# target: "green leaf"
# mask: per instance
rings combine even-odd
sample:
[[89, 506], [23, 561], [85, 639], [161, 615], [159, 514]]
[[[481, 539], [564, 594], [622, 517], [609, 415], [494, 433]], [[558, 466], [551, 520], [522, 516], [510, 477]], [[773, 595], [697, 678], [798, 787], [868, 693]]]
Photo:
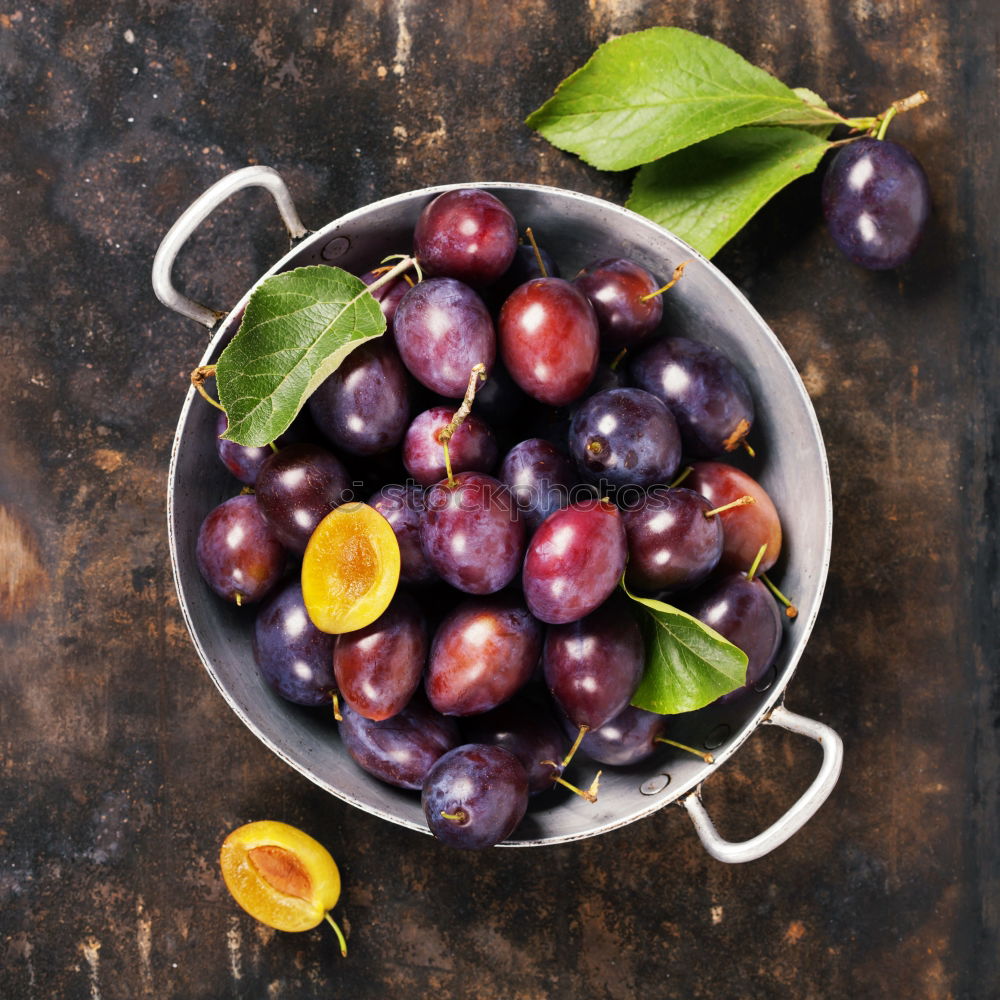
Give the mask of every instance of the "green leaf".
[[839, 123], [844, 124], [846, 120], [831, 109], [825, 100], [819, 95], [808, 88], [802, 87], [797, 87], [792, 90], [808, 105], [815, 109], [827, 112], [832, 116], [830, 121], [819, 124], [799, 124], [792, 121], [780, 121], [775, 124], [789, 124], [809, 131], [821, 138], [827, 138], [835, 125]]
[[288, 427], [312, 392], [333, 372], [353, 349], [383, 333], [387, 325], [378, 303], [361, 280], [339, 268], [312, 265], [269, 277], [251, 294], [237, 335], [220, 355], [215, 371], [219, 400], [230, 420], [224, 437], [246, 446], [261, 447], [273, 441]]
[[659, 27], [618, 37], [600, 46], [588, 62], [561, 83], [552, 97], [527, 118], [527, 123], [560, 148], [577, 154], [600, 169], [621, 170], [648, 162], [731, 129], [764, 121], [801, 126], [840, 122], [840, 116], [803, 97], [719, 42], [679, 28]]
[[635, 597], [622, 585], [624, 592], [646, 610], [643, 623], [646, 640], [646, 662], [644, 676], [630, 703], [637, 707], [661, 714], [674, 714], [696, 710], [745, 684], [748, 659], [745, 653], [702, 622], [674, 607], [657, 600]]
[[707, 257], [713, 256], [769, 199], [795, 179], [815, 170], [829, 145], [825, 139], [799, 128], [752, 127], [739, 129], [712, 138], [641, 168], [635, 179], [627, 207], [651, 219], [684, 240]]

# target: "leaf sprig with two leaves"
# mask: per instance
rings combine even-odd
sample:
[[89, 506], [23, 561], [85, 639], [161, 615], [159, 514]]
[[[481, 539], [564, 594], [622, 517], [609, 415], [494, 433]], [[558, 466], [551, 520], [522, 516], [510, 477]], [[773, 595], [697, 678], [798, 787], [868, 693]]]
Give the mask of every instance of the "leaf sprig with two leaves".
[[621, 36], [601, 45], [587, 63], [564, 80], [550, 99], [528, 117], [527, 123], [559, 148], [576, 154], [598, 169], [619, 171], [639, 167], [627, 206], [663, 226], [710, 258], [769, 200], [797, 177], [813, 172], [832, 143], [828, 137], [835, 126], [843, 124], [858, 134], [877, 128], [887, 116], [926, 101], [923, 91], [893, 105], [888, 111], [874, 117], [846, 118], [831, 109], [821, 97], [804, 88], [790, 88], [721, 43], [678, 27], [658, 27]]

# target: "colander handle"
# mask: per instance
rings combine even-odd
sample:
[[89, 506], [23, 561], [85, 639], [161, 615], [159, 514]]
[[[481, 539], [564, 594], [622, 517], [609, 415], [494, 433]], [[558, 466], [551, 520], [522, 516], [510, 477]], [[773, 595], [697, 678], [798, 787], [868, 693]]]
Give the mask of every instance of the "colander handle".
[[765, 722], [814, 739], [822, 746], [823, 758], [818, 774], [806, 791], [782, 817], [760, 834], [745, 842], [729, 842], [719, 835], [700, 798], [700, 786], [679, 801], [687, 810], [704, 847], [711, 856], [725, 863], [740, 863], [755, 860], [771, 852], [790, 838], [812, 817], [833, 790], [841, 771], [843, 755], [843, 743], [838, 734], [826, 724], [795, 714], [779, 704], [772, 712]]
[[210, 187], [189, 206], [177, 220], [163, 239], [155, 255], [152, 270], [152, 285], [157, 298], [166, 306], [211, 328], [226, 313], [211, 309], [193, 301], [178, 291], [172, 283], [172, 271], [178, 252], [192, 234], [211, 213], [236, 192], [248, 187], [264, 187], [272, 196], [291, 239], [299, 239], [309, 231], [302, 224], [283, 178], [271, 167], [256, 165], [237, 170], [225, 176]]

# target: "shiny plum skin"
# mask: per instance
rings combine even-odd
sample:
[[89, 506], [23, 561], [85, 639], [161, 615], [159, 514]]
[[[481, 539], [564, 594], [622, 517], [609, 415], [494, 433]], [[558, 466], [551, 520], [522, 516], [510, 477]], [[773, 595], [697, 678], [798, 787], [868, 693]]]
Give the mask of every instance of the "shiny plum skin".
[[426, 387], [447, 398], [461, 399], [465, 394], [473, 367], [481, 362], [490, 371], [496, 357], [496, 337], [492, 320], [482, 300], [468, 285], [451, 278], [429, 278], [408, 290], [398, 305], [394, 321], [394, 335], [401, 358], [409, 372]]
[[540, 438], [531, 438], [518, 443], [505, 456], [498, 476], [507, 486], [529, 531], [535, 531], [550, 514], [568, 504], [575, 477], [573, 466], [569, 459], [548, 441]]
[[414, 253], [424, 271], [429, 275], [455, 278], [473, 287], [488, 285], [500, 278], [512, 263], [517, 246], [517, 224], [509, 209], [494, 195], [479, 189], [457, 189], [440, 194], [421, 211], [414, 232]]
[[257, 611], [252, 639], [254, 657], [263, 677], [274, 691], [283, 698], [297, 704], [314, 707], [330, 704], [336, 685], [332, 663], [334, 636], [322, 632], [313, 625], [304, 606], [300, 582], [296, 578], [267, 598]]
[[292, 552], [302, 555], [317, 524], [333, 509], [352, 497], [350, 479], [341, 462], [330, 452], [320, 446], [302, 442], [290, 445], [273, 454], [265, 463], [257, 477], [256, 498], [263, 515], [281, 542]]
[[561, 770], [560, 761], [566, 749], [566, 741], [559, 723], [546, 704], [523, 695], [517, 696], [484, 714], [469, 717], [462, 722], [462, 734], [468, 741], [500, 746], [512, 753], [520, 760], [528, 776], [529, 794], [534, 795], [552, 788]]
[[334, 446], [355, 455], [368, 456], [384, 453], [399, 444], [406, 430], [410, 412], [410, 392], [407, 372], [391, 340], [384, 336], [354, 349], [342, 362], [338, 369], [321, 384], [308, 400], [308, 410], [318, 428]]
[[370, 625], [358, 630], [337, 636], [333, 652], [333, 667], [338, 689], [350, 707], [368, 719], [380, 721], [390, 718], [404, 709], [421, 682], [428, 652], [429, 638], [425, 619], [416, 602], [407, 593], [399, 591], [383, 614]]
[[712, 506], [702, 495], [684, 486], [672, 489], [658, 488], [650, 491], [636, 505], [623, 510], [629, 555], [625, 581], [631, 589], [650, 592], [686, 589], [700, 584], [716, 567], [722, 555], [724, 535], [721, 515], [706, 517]]
[[518, 596], [505, 594], [467, 600], [451, 611], [439, 625], [432, 642], [425, 684], [427, 696], [432, 706], [444, 715], [468, 716], [489, 711], [509, 699], [529, 681], [538, 662], [542, 644], [542, 626], [528, 611]]
[[656, 291], [659, 286], [652, 274], [641, 265], [627, 258], [606, 258], [590, 264], [579, 272], [573, 282], [591, 302], [598, 320], [602, 351], [615, 354], [624, 348], [634, 348], [648, 338], [661, 322], [663, 313], [663, 298], [658, 295], [643, 302], [643, 297]]
[[572, 284], [560, 278], [538, 278], [521, 285], [503, 302], [498, 321], [498, 334], [502, 360], [514, 381], [531, 397], [553, 406], [565, 405], [582, 396], [595, 374], [598, 357], [598, 331], [597, 320], [589, 300]]
[[[403, 463], [410, 476], [423, 486], [430, 486], [446, 477], [444, 451], [440, 435], [455, 416], [456, 407], [437, 406], [425, 411], [414, 418], [406, 432], [403, 442]], [[497, 462], [499, 454], [495, 436], [491, 428], [471, 412], [459, 426], [448, 444], [452, 473], [469, 471], [492, 472]]]
[[693, 464], [691, 473], [684, 481], [684, 486], [704, 496], [714, 510], [743, 496], [752, 496], [756, 502], [718, 514], [723, 530], [723, 551], [719, 565], [748, 572], [761, 546], [766, 544], [767, 548], [757, 572], [767, 572], [776, 562], [780, 554], [782, 543], [782, 528], [776, 508], [764, 488], [752, 477], [733, 466], [717, 462], [698, 462]]
[[[663, 735], [666, 729], [668, 717], [629, 705], [602, 725], [587, 732], [581, 744], [581, 752], [594, 761], [611, 766], [627, 766], [641, 762], [651, 756], [660, 746], [656, 739]], [[567, 721], [565, 727], [568, 736], [576, 737], [576, 728]]]
[[368, 503], [384, 517], [393, 529], [400, 549], [400, 583], [413, 585], [438, 580], [438, 575], [428, 560], [420, 540], [420, 529], [424, 514], [425, 504], [424, 490], [418, 486], [385, 485], [369, 499]]
[[632, 388], [602, 390], [584, 401], [574, 412], [569, 430], [569, 450], [581, 474], [592, 482], [616, 487], [633, 486], [644, 488], [660, 483], [667, 483], [673, 478], [681, 459], [681, 439], [674, 416], [664, 403], [651, 393]]
[[354, 761], [365, 771], [393, 786], [415, 790], [420, 789], [428, 772], [439, 758], [458, 744], [460, 737], [456, 722], [435, 712], [418, 693], [401, 712], [383, 721], [369, 720], [346, 705], [342, 709], [343, 721], [338, 725], [343, 744]]
[[705, 585], [684, 602], [683, 609], [712, 628], [747, 654], [748, 660], [746, 685], [720, 698], [719, 702], [729, 702], [749, 692], [762, 678], [775, 659], [783, 635], [782, 615], [775, 599], [759, 579], [748, 580], [743, 572], [733, 572]]
[[547, 628], [543, 651], [544, 680], [557, 704], [574, 726], [597, 729], [616, 716], [627, 706], [641, 679], [644, 666], [644, 645], [639, 628], [623, 601], [611, 600], [581, 620]]
[[824, 177], [821, 198], [828, 229], [835, 244], [852, 261], [868, 269], [879, 270], [896, 268], [908, 260], [917, 246], [930, 213], [930, 192], [926, 174], [917, 159], [907, 150], [895, 142], [865, 137], [840, 148], [830, 163]]
[[233, 476], [246, 485], [254, 486], [261, 467], [273, 452], [270, 447], [247, 447], [221, 437], [228, 427], [228, 418], [226, 412], [220, 412], [217, 417], [216, 430], [216, 449], [220, 459]]
[[462, 849], [480, 849], [492, 846], [506, 839], [518, 825], [526, 812], [528, 801], [528, 780], [523, 766], [516, 756], [501, 747], [481, 744], [467, 744], [450, 751], [438, 760], [427, 775], [422, 792], [422, 807], [430, 830], [437, 839], [450, 846]]
[[200, 526], [196, 546], [196, 560], [201, 575], [214, 592], [229, 601], [242, 604], [258, 601], [271, 591], [281, 578], [286, 562], [286, 552], [277, 535], [265, 519], [254, 495], [240, 495], [223, 502], [211, 511]]
[[749, 387], [740, 372], [723, 353], [711, 345], [680, 337], [671, 337], [656, 341], [640, 353], [631, 363], [630, 372], [633, 383], [661, 399], [675, 415], [686, 455], [696, 458], [712, 458], [739, 447], [753, 425], [755, 410]]
[[525, 530], [507, 488], [496, 479], [481, 473], [468, 472], [456, 475], [452, 486], [446, 481], [429, 488], [426, 494], [426, 509], [421, 527], [421, 542], [429, 562], [441, 577], [452, 586], [467, 593], [488, 594], [502, 590], [516, 575], [524, 552]]
[[525, 558], [522, 578], [524, 595], [529, 609], [538, 619], [549, 624], [561, 624], [581, 619], [604, 603], [614, 590], [625, 567], [627, 552], [625, 529], [618, 509], [608, 502], [587, 500], [573, 503], [555, 512], [542, 523], [531, 540]]
[[[404, 277], [400, 276], [381, 286], [371, 293], [379, 304], [387, 323], [386, 336], [391, 337], [394, 327], [395, 312], [402, 297], [411, 286]], [[381, 271], [372, 270], [361, 275], [360, 279], [367, 285], [373, 285], [382, 275]]]

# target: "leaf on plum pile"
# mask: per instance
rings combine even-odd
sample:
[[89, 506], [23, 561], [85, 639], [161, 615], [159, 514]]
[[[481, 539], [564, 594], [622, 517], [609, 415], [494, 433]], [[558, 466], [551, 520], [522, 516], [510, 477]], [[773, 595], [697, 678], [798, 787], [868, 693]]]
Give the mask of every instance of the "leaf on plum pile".
[[639, 169], [626, 207], [646, 216], [685, 241], [707, 257], [712, 257], [771, 197], [794, 180], [815, 170], [830, 144], [823, 138], [801, 128], [749, 127], [719, 135]]
[[309, 396], [340, 364], [353, 349], [385, 332], [386, 320], [367, 286], [358, 278], [336, 267], [308, 266], [269, 277], [250, 296], [239, 331], [219, 357], [216, 368], [216, 381], [220, 403], [228, 414], [229, 425], [224, 437], [246, 446], [261, 447], [275, 440], [291, 423]]
[[732, 129], [761, 122], [799, 126], [835, 124], [844, 120], [821, 103], [797, 93], [720, 42], [677, 27], [658, 27], [621, 36], [600, 46], [588, 62], [564, 80], [547, 102], [529, 116], [526, 123], [558, 147], [576, 154], [600, 169], [621, 170], [643, 164]]
[[661, 714], [675, 714], [696, 710], [745, 684], [748, 659], [745, 653], [698, 619], [664, 602], [633, 596], [622, 583], [622, 590], [648, 612], [641, 619], [646, 641], [646, 662], [643, 677], [630, 703], [638, 708]]

